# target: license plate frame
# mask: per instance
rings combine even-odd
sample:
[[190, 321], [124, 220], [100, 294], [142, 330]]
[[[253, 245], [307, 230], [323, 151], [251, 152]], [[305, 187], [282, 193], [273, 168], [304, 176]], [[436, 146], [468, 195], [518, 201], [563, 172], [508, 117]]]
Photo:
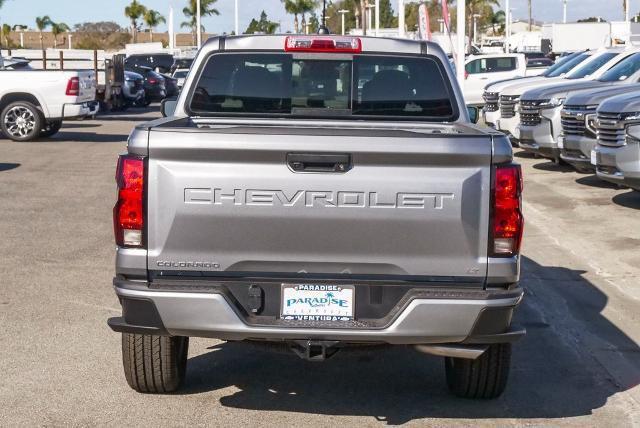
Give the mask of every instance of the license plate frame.
[[307, 321], [340, 322], [350, 321], [354, 320], [355, 302], [355, 286], [348, 284], [336, 285], [332, 284], [302, 283], [281, 283], [280, 319], [287, 321]]
[[594, 150], [592, 150], [590, 154], [590, 162], [593, 166], [597, 166], [597, 152]]

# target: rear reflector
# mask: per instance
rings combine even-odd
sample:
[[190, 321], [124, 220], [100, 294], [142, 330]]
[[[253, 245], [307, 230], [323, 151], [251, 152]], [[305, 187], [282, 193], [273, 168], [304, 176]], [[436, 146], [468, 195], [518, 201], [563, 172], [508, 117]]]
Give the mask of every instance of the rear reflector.
[[68, 81], [65, 94], [68, 96], [77, 96], [80, 94], [79, 85], [79, 78], [77, 77], [73, 77], [68, 80]]
[[497, 257], [509, 257], [519, 254], [523, 232], [524, 222], [521, 206], [523, 184], [520, 165], [495, 166], [492, 199], [492, 209], [490, 251], [491, 255]]
[[116, 180], [118, 188], [118, 200], [114, 208], [114, 231], [116, 244], [120, 246], [131, 247], [143, 247], [144, 213], [145, 169], [145, 163], [144, 158], [130, 155], [123, 155], [119, 157], [116, 175]]
[[358, 53], [362, 52], [362, 44], [360, 39], [355, 37], [299, 36], [287, 36], [285, 43], [285, 51], [290, 52], [310, 52], [333, 53]]

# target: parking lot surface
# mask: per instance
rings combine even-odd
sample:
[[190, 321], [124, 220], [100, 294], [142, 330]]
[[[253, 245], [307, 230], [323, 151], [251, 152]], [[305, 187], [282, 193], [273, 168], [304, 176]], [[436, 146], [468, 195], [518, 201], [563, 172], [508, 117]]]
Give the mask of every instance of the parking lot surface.
[[527, 294], [515, 321], [526, 326], [529, 335], [515, 345], [510, 383], [504, 396], [496, 401], [473, 401], [457, 399], [447, 393], [442, 359], [423, 355], [409, 348], [388, 349], [376, 354], [362, 351], [340, 354], [325, 363], [307, 363], [290, 354], [272, 353], [244, 345], [200, 339], [191, 340], [186, 386], [179, 394], [159, 396], [137, 394], [128, 388], [121, 367], [120, 336], [107, 329], [106, 318], [120, 314], [118, 302], [111, 288], [114, 250], [111, 215], [115, 194], [114, 167], [117, 154], [125, 149], [127, 135], [134, 124], [158, 116], [150, 111], [145, 114], [129, 113], [67, 124], [55, 138], [34, 143], [16, 143], [0, 139], [0, 398], [0, 426], [31, 425], [209, 425], [312, 426], [408, 424], [432, 426], [463, 425], [640, 426], [640, 193], [615, 188], [589, 176], [517, 153], [517, 160], [524, 165], [526, 230], [524, 244], [522, 282]]

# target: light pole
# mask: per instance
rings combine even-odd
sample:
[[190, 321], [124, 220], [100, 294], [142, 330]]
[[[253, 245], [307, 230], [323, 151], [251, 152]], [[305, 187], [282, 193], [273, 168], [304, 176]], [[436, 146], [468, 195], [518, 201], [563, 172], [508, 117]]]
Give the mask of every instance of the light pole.
[[72, 39], [73, 35], [71, 33], [67, 33], [68, 35], [68, 49], [71, 50], [72, 48]]
[[372, 21], [371, 9], [375, 8], [377, 6], [368, 3], [366, 4], [367, 14], [367, 26], [368, 26], [367, 30], [370, 31], [371, 31], [373, 26]]
[[457, 65], [456, 67], [457, 77], [461, 90], [464, 90], [465, 76], [465, 28], [466, 6], [466, 1], [459, 1], [457, 9]]
[[567, 23], [567, 6], [568, 0], [563, 0], [563, 23]]
[[169, 49], [174, 51], [175, 47], [174, 26], [174, 13], [173, 6], [174, 5], [170, 4], [169, 9], [168, 31], [169, 41]]
[[508, 53], [510, 52], [510, 48], [509, 44], [510, 42], [511, 28], [511, 17], [510, 0], [506, 0], [505, 10], [506, 14], [505, 31], [505, 52]]
[[341, 34], [344, 35], [345, 35], [345, 15], [351, 11], [344, 9], [342, 9], [337, 12], [341, 15]]
[[375, 34], [377, 38], [379, 36], [380, 24], [380, 0], [375, 0]]
[[437, 20], [439, 24], [439, 31], [440, 33], [444, 33], [444, 19], [442, 18], [440, 18]]
[[201, 0], [197, 0], [196, 3], [196, 11], [197, 39], [197, 47], [200, 48], [202, 43], [201, 21]]
[[477, 46], [477, 19], [481, 17], [483, 15], [478, 14], [474, 14], [473, 17], [473, 31], [474, 33], [473, 41]]
[[235, 10], [234, 14], [235, 24], [235, 34], [238, 35], [239, 35], [239, 17], [238, 0], [235, 0]]
[[405, 37], [405, 4], [404, 0], [398, 0], [398, 33], [399, 37]]

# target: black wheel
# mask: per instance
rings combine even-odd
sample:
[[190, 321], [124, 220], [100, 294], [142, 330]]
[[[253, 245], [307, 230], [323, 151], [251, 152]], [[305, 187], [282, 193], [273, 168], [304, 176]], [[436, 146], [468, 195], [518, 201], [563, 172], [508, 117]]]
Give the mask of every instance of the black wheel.
[[509, 373], [511, 353], [511, 344], [496, 344], [490, 346], [484, 354], [475, 360], [445, 357], [445, 365], [447, 382], [450, 391], [458, 397], [478, 399], [493, 399], [499, 397], [505, 390]]
[[58, 121], [53, 121], [47, 122], [40, 132], [40, 137], [47, 138], [52, 136], [58, 133], [61, 128], [62, 124], [62, 120], [56, 120]]
[[136, 100], [135, 105], [138, 107], [147, 107], [151, 104], [151, 100], [145, 97]]
[[12, 103], [5, 107], [0, 115], [0, 126], [4, 134], [11, 140], [21, 142], [34, 140], [40, 136], [40, 130], [42, 129], [44, 120], [40, 111], [35, 105], [25, 101], [18, 101]]
[[123, 363], [126, 380], [130, 387], [139, 393], [167, 393], [176, 391], [185, 379], [189, 337], [170, 337], [122, 333], [122, 345]]

